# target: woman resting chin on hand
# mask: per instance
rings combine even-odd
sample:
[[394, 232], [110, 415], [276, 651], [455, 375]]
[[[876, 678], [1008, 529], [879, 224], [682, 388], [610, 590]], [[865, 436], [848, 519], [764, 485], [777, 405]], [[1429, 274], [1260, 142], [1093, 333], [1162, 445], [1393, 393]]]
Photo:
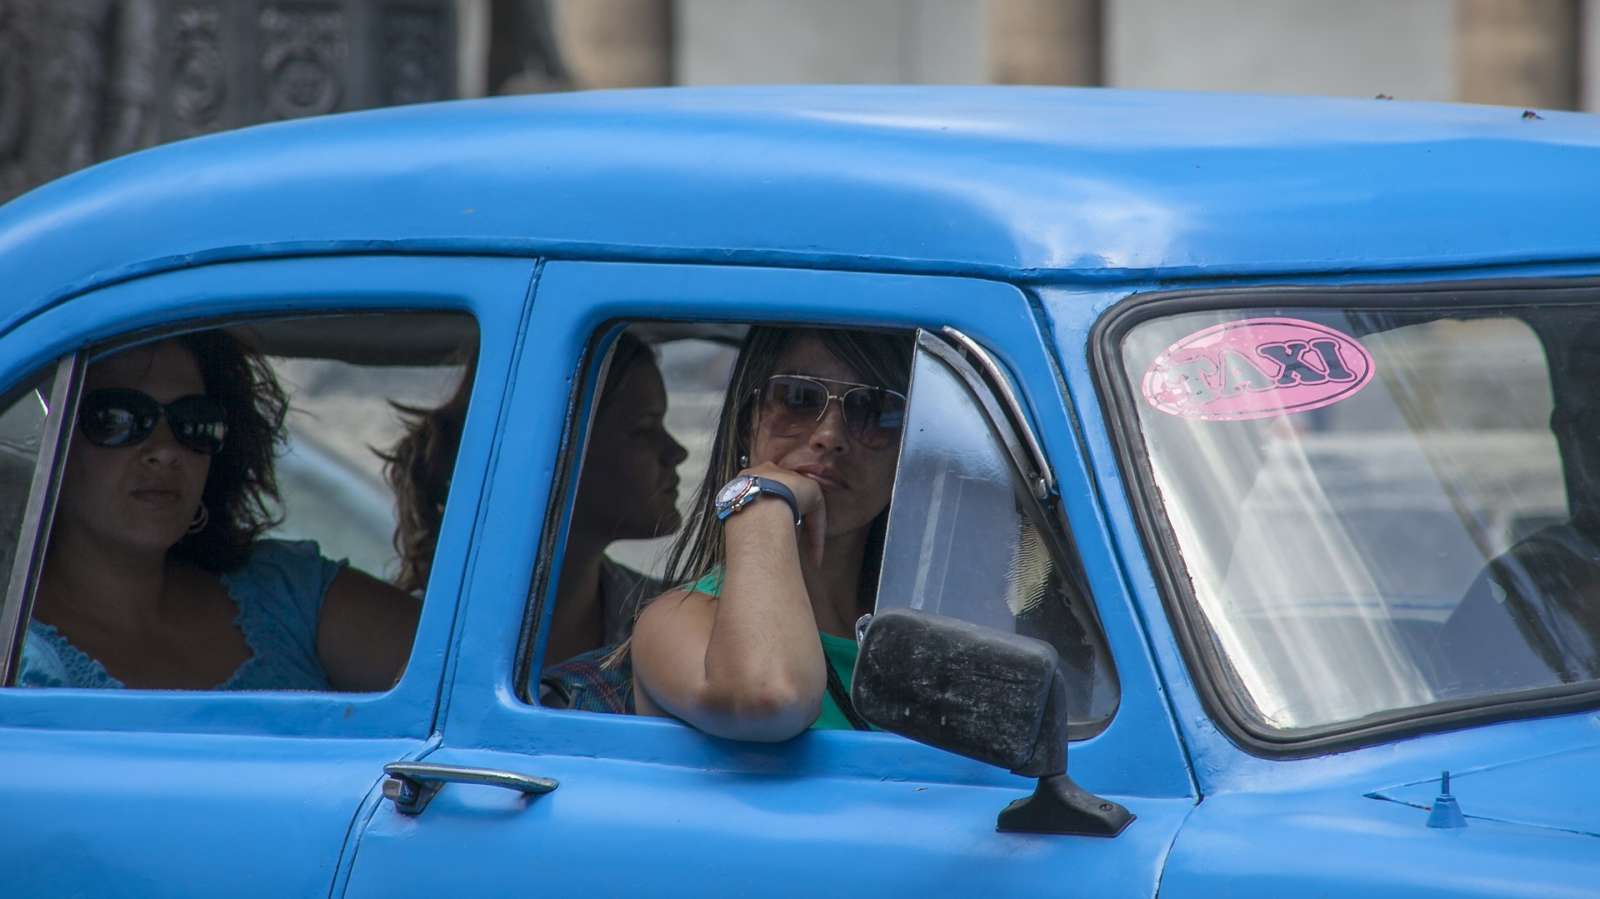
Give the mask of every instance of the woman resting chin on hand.
[[865, 728], [847, 700], [856, 653], [855, 622], [871, 610], [906, 400], [912, 342], [907, 336], [867, 332], [756, 327], [746, 338], [725, 398], [711, 463], [688, 527], [672, 550], [669, 582], [684, 585], [651, 602], [640, 616], [631, 645], [636, 701], [639, 713], [675, 717], [718, 737], [767, 741], [785, 740], [809, 728]]

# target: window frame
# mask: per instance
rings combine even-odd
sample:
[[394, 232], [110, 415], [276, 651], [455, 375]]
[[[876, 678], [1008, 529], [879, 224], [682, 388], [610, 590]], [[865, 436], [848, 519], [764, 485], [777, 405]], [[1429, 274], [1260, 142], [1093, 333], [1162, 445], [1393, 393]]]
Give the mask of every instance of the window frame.
[[1140, 292], [1124, 297], [1099, 316], [1089, 332], [1091, 374], [1143, 548], [1151, 564], [1160, 600], [1204, 709], [1232, 740], [1252, 754], [1266, 758], [1297, 758], [1357, 748], [1409, 736], [1519, 718], [1600, 708], [1600, 681], [1440, 701], [1323, 726], [1287, 731], [1266, 727], [1229, 685], [1231, 665], [1214, 640], [1186, 575], [1182, 554], [1162, 501], [1139, 424], [1136, 388], [1124, 375], [1122, 339], [1134, 326], [1153, 319], [1191, 312], [1285, 308], [1351, 308], [1458, 311], [1522, 305], [1600, 305], [1600, 279], [1538, 278], [1324, 286], [1225, 287], [1208, 289]]
[[539, 336], [539, 353], [524, 353], [508, 388], [516, 412], [502, 423], [504, 445], [518, 448], [518, 470], [496, 472], [481, 526], [496, 534], [500, 547], [492, 570], [482, 572], [466, 605], [442, 725], [444, 754], [477, 757], [480, 753], [580, 757], [608, 765], [644, 762], [698, 770], [872, 779], [924, 777], [969, 785], [1015, 785], [1008, 773], [886, 734], [818, 730], [778, 745], [712, 740], [680, 724], [658, 719], [567, 711], [522, 702], [512, 675], [528, 634], [530, 589], [539, 567], [561, 564], [545, 547], [543, 524], [552, 503], [566, 503], [552, 474], [573, 430], [566, 419], [593, 334], [611, 321], [728, 321], [903, 329], [949, 324], [983, 343], [1016, 379], [1022, 404], [1061, 482], [1060, 502], [1082, 551], [1093, 597], [1121, 683], [1121, 703], [1107, 730], [1072, 747], [1074, 771], [1106, 793], [1184, 796], [1192, 789], [1183, 752], [1136, 600], [1123, 574], [1048, 323], [1030, 290], [972, 273], [902, 272], [575, 259], [545, 262], [526, 327]]
[[[479, 344], [479, 365], [451, 494], [422, 616], [405, 675], [388, 691], [373, 693], [273, 691], [181, 691], [0, 688], [0, 719], [31, 728], [163, 733], [177, 732], [261, 736], [368, 738], [425, 737], [433, 728], [439, 691], [455, 636], [453, 623], [467, 583], [485, 471], [495, 450], [494, 423], [503, 413], [503, 385], [519, 343], [536, 262], [514, 257], [337, 256], [254, 260], [203, 266], [141, 277], [71, 297], [14, 326], [0, 341], [0, 370], [14, 383], [52, 360], [171, 333], [258, 320], [330, 315], [428, 312], [465, 314], [475, 321]], [[19, 647], [24, 626], [20, 616], [9, 638]]]

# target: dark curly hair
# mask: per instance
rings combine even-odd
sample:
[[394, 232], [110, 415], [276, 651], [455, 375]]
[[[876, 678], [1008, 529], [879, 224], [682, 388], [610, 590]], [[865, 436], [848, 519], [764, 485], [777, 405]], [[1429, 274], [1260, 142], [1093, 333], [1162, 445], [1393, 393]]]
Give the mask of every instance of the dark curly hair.
[[393, 543], [400, 560], [400, 569], [393, 583], [407, 592], [418, 593], [425, 587], [442, 522], [442, 518], [476, 369], [476, 355], [469, 357], [454, 394], [439, 407], [427, 408], [391, 402], [404, 424], [405, 432], [390, 450], [377, 452], [384, 462], [384, 476], [396, 495], [397, 522]]
[[257, 538], [282, 521], [277, 511], [280, 498], [273, 460], [286, 442], [285, 418], [289, 405], [287, 395], [263, 357], [224, 331], [210, 330], [181, 335], [171, 339], [197, 360], [207, 395], [221, 402], [225, 410], [226, 434], [222, 450], [212, 458], [201, 500], [209, 518], [204, 529], [186, 535], [169, 551], [176, 557], [213, 572], [229, 571], [245, 563]]

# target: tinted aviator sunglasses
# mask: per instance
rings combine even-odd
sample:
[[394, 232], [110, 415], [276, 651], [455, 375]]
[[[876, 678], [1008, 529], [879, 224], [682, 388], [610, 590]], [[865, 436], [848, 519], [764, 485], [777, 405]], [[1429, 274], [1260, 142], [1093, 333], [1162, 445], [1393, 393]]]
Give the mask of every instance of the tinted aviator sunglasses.
[[198, 394], [181, 397], [163, 405], [146, 393], [131, 389], [100, 389], [89, 392], [81, 402], [78, 421], [81, 434], [93, 445], [110, 448], [134, 446], [146, 441], [164, 415], [177, 442], [189, 450], [206, 455], [215, 455], [221, 451], [226, 433], [225, 411], [221, 403], [214, 398]]
[[[855, 441], [870, 449], [883, 448], [898, 439], [903, 423], [907, 400], [904, 394], [888, 388], [796, 374], [779, 374], [771, 377], [757, 391], [761, 398], [761, 413], [777, 434], [789, 435], [813, 426], [824, 418], [830, 404], [837, 399], [848, 432]], [[842, 393], [834, 394], [829, 385], [846, 388]]]

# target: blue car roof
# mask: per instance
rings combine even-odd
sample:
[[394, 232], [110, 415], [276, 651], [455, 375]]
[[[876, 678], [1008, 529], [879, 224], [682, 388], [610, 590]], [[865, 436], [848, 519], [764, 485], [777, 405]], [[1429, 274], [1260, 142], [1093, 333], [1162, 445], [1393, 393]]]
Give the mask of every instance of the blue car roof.
[[1445, 104], [1050, 88], [772, 87], [576, 93], [402, 107], [261, 126], [153, 148], [68, 176], [0, 207], [0, 318], [8, 323], [83, 289], [153, 271], [220, 260], [291, 254], [401, 251], [748, 263], [976, 274], [1019, 281], [1144, 279], [1458, 267], [1600, 257], [1600, 117]]

